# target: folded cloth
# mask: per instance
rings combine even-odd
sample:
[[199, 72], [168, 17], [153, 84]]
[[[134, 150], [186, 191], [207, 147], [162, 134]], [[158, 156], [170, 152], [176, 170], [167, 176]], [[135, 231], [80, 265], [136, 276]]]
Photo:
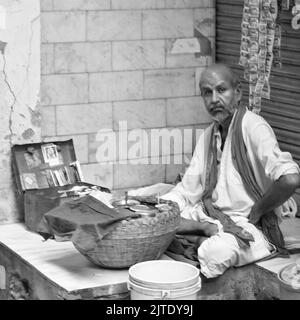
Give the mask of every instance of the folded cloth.
[[51, 210], [45, 214], [38, 227], [38, 232], [46, 239], [52, 236], [66, 237], [70, 239], [78, 228], [88, 230], [97, 236], [99, 240], [109, 233], [124, 219], [137, 218], [140, 216], [136, 213], [134, 213], [127, 209], [113, 209], [108, 207], [104, 203], [90, 195], [88, 195], [77, 199], [71, 200]]

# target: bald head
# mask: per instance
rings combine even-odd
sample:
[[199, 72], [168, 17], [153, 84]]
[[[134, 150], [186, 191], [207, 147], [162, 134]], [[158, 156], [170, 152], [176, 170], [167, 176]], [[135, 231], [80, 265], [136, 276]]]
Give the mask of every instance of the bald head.
[[215, 75], [220, 75], [223, 79], [223, 80], [227, 81], [231, 84], [233, 88], [236, 88], [239, 84], [240, 83], [238, 77], [234, 71], [228, 66], [224, 64], [218, 63], [219, 64], [214, 64], [205, 69], [202, 73], [201, 76], [199, 84], [200, 90], [202, 87], [203, 83], [205, 83], [210, 78]]

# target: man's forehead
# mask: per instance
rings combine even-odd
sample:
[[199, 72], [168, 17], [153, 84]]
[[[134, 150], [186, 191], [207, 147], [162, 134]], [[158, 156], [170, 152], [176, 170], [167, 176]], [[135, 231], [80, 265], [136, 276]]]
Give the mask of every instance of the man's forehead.
[[221, 64], [213, 64], [209, 66], [205, 69], [205, 72], [213, 72], [222, 74], [226, 74], [233, 75], [233, 73], [232, 69], [228, 66], [220, 63]]
[[201, 87], [206, 86], [213, 86], [221, 84], [232, 84], [233, 80], [233, 75], [231, 71], [229, 69], [221, 67], [216, 67], [212, 68], [209, 68], [203, 71], [200, 82]]

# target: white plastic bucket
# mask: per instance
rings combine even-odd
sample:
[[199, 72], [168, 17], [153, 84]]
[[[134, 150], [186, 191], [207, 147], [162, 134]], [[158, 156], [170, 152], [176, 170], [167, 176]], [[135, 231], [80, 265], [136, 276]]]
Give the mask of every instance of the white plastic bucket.
[[168, 260], [152, 260], [149, 261], [138, 263], [131, 267], [129, 269], [128, 289], [130, 290], [130, 294], [131, 300], [161, 300], [165, 299], [170, 300], [196, 300], [198, 291], [201, 289], [201, 280], [199, 270], [195, 267], [187, 263]]

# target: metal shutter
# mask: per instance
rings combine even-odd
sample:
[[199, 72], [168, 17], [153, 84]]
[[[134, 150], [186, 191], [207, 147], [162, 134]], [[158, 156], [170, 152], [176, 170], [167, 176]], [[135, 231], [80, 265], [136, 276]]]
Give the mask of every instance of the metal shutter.
[[[270, 79], [271, 91], [271, 100], [262, 99], [262, 105], [261, 114], [273, 128], [277, 137], [280, 146], [282, 150], [290, 152], [295, 160], [300, 164], [300, 30], [292, 30], [291, 23], [292, 16], [291, 11], [283, 11], [281, 17], [282, 35], [281, 46], [282, 68], [272, 68]], [[242, 15], [244, 0], [216, 0], [216, 61], [226, 63], [236, 70], [243, 79], [243, 71], [242, 67], [238, 65], [241, 39], [241, 29]], [[244, 81], [242, 81], [245, 102], [247, 103], [248, 95], [248, 84]]]

